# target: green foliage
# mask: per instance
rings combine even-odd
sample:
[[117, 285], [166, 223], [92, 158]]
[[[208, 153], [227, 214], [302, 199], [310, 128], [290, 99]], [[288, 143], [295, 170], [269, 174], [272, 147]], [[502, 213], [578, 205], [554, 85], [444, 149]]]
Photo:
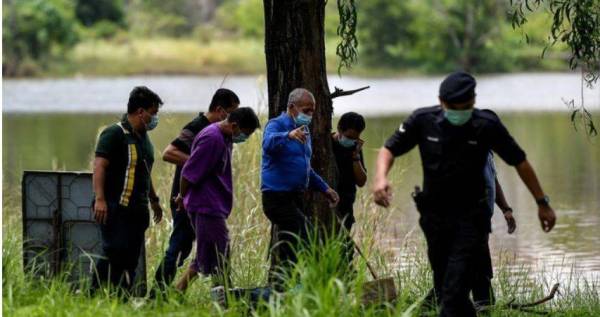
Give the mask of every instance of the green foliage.
[[[529, 14], [521, 1], [515, 4], [521, 27], [515, 31], [511, 25], [516, 16], [508, 14], [509, 2], [504, 0], [337, 0], [326, 2], [324, 32], [327, 47], [328, 71], [355, 68], [355, 74], [394, 74], [399, 72], [442, 73], [461, 68], [477, 72], [503, 72], [533, 70], [563, 70], [567, 68], [565, 53], [572, 47], [572, 66], [583, 65], [586, 70], [598, 69], [598, 15], [600, 2], [592, 0], [559, 1], [563, 5], [548, 8], [552, 13]], [[264, 34], [263, 4], [261, 0], [92, 0], [5, 0], [3, 21], [5, 50], [3, 60], [3, 73], [7, 75], [63, 74], [86, 71], [76, 69], [70, 48], [77, 37], [83, 39], [82, 45], [88, 47], [97, 39], [107, 39], [127, 50], [131, 39], [144, 40], [163, 38], [180, 38], [205, 44], [215, 40], [235, 42], [246, 39], [262, 46]], [[227, 72], [238, 64], [254, 64], [256, 59], [252, 58], [224, 67], [221, 72]], [[545, 59], [539, 59], [549, 36], [557, 44], [545, 50]], [[253, 65], [242, 65], [244, 70], [258, 68]], [[588, 71], [589, 79], [593, 79], [598, 72]], [[222, 58], [216, 56], [210, 59], [222, 64]], [[540, 0], [528, 0], [530, 4], [547, 2]], [[179, 68], [164, 70], [170, 73], [179, 72]], [[166, 62], [179, 65], [188, 60]], [[59, 55], [63, 60], [49, 59]], [[99, 65], [100, 69], [112, 67]]]
[[78, 19], [82, 24], [88, 27], [93, 25], [101, 21], [109, 21], [119, 25], [123, 25], [125, 16], [124, 11], [123, 0], [75, 0], [75, 12]]
[[127, 12], [128, 22], [134, 34], [142, 36], [162, 36], [181, 37], [191, 34], [195, 26], [197, 17], [199, 10], [193, 6], [193, 2], [186, 0], [172, 0], [168, 1], [156, 0], [132, 0], [128, 6]]
[[589, 84], [595, 83], [600, 77], [600, 2], [596, 0], [511, 0], [510, 2], [513, 7], [512, 17], [513, 27], [521, 27], [528, 21], [527, 16], [527, 12], [533, 12], [541, 8], [549, 10], [553, 17], [552, 23], [550, 27], [551, 31], [551, 41], [550, 45], [560, 42], [564, 43], [569, 47], [571, 54], [569, 61], [569, 65], [572, 70], [580, 66], [584, 67], [585, 74], [585, 80]]
[[[563, 43], [570, 49], [569, 66], [573, 70], [582, 66], [582, 79], [590, 87], [600, 79], [600, 1], [596, 0], [523, 0], [517, 1], [511, 0], [510, 2], [513, 6], [512, 19], [513, 27], [522, 27], [528, 22], [527, 13], [536, 11], [541, 8], [549, 9], [552, 16], [550, 43], [544, 49], [542, 56], [549, 47], [557, 43]], [[582, 94], [580, 106], [575, 106], [574, 100], [565, 102], [568, 107], [572, 109], [571, 120], [575, 128], [581, 124], [589, 137], [598, 135], [591, 113], [586, 109]]]
[[107, 20], [103, 20], [96, 22], [93, 26], [88, 28], [84, 28], [81, 32], [87, 35], [89, 35], [95, 38], [107, 39], [112, 38], [119, 33], [122, 29], [121, 25]]
[[4, 5], [3, 18], [3, 42], [4, 46], [3, 63], [3, 73], [9, 75], [27, 75], [29, 71], [23, 68], [31, 59], [44, 66], [46, 61], [54, 50], [61, 51], [75, 44], [77, 40], [76, 25], [72, 9], [66, 1], [58, 0], [13, 0]]
[[382, 60], [387, 66], [416, 66], [428, 72], [445, 72], [459, 68], [479, 72], [502, 71], [510, 70], [513, 61], [505, 57], [512, 47], [507, 47], [502, 36], [508, 21], [505, 14], [506, 6], [496, 0], [475, 1], [465, 0], [442, 0], [393, 2], [380, 0], [361, 2], [361, 12], [369, 23], [360, 26], [365, 45], [365, 55], [370, 56], [369, 63], [375, 64]]
[[358, 2], [358, 7], [361, 17], [361, 22], [359, 25], [359, 37], [362, 44], [362, 59], [366, 61], [368, 65], [375, 65], [385, 67], [409, 63], [408, 58], [408, 51], [411, 45], [416, 39], [414, 33], [409, 30], [415, 21], [414, 10], [410, 10], [408, 1], [366, 0]]
[[263, 5], [262, 0], [237, 0], [235, 1], [227, 1], [218, 8], [216, 15], [216, 22], [217, 26], [226, 31], [241, 36], [261, 40], [264, 38], [264, 18]]

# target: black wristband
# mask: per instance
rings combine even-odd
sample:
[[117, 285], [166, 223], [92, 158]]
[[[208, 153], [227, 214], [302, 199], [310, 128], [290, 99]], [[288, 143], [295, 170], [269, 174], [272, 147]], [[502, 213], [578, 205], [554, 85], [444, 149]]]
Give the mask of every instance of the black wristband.
[[159, 203], [160, 201], [159, 197], [158, 196], [156, 197], [149, 197], [150, 202], [153, 203]]
[[506, 207], [508, 208], [503, 208], [501, 209], [503, 213], [512, 212], [513, 212], [513, 209], [510, 207]]
[[545, 195], [541, 198], [536, 200], [537, 205], [540, 206], [549, 206], [550, 199], [549, 198], [547, 195]]

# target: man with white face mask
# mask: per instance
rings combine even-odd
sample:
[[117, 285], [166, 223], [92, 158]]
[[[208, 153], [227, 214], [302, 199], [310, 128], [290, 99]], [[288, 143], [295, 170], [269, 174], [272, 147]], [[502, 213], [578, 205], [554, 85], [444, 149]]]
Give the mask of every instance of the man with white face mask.
[[289, 94], [287, 111], [269, 121], [265, 128], [263, 140], [263, 152], [261, 174], [262, 185], [261, 185], [263, 208], [265, 215], [277, 228], [278, 242], [272, 249], [272, 255], [278, 264], [279, 273], [288, 273], [290, 267], [294, 265], [297, 259], [295, 250], [302, 246], [298, 243], [307, 239], [307, 228], [309, 224], [304, 212], [304, 193], [309, 189], [315, 190], [324, 194], [333, 207], [338, 204], [339, 198], [337, 194], [311, 167], [312, 145], [310, 133], [308, 127], [311, 121], [316, 106], [314, 96], [308, 90], [301, 88], [296, 88]]
[[120, 121], [104, 129], [99, 137], [95, 153], [93, 180], [95, 198], [93, 208], [95, 219], [100, 224], [102, 240], [103, 257], [98, 260], [92, 289], [96, 290], [101, 284], [108, 283], [128, 294], [132, 289], [141, 248], [144, 242], [144, 233], [149, 224], [148, 203], [154, 212], [154, 220], [157, 224], [162, 219], [162, 209], [152, 184], [151, 171], [154, 159], [153, 154], [154, 149], [147, 133], [158, 125], [158, 111], [163, 102], [160, 97], [146, 87], [141, 86], [133, 89], [130, 94], [127, 112]]
[[441, 105], [418, 109], [411, 114], [388, 140], [378, 154], [374, 186], [374, 200], [378, 204], [388, 208], [391, 200], [391, 188], [387, 176], [395, 157], [405, 154], [418, 144], [423, 168], [423, 190], [417, 189], [413, 194], [420, 216], [419, 222], [427, 242], [429, 260], [433, 273], [435, 295], [441, 306], [440, 316], [475, 316], [475, 310], [468, 296], [472, 286], [479, 247], [487, 242], [485, 238], [490, 229], [489, 207], [484, 172], [490, 151], [494, 152], [509, 165], [514, 166], [538, 205], [538, 216], [544, 231], [549, 232], [555, 224], [556, 217], [524, 152], [508, 132], [496, 114], [492, 111], [475, 109], [475, 80], [469, 73], [456, 72], [449, 75], [440, 85], [439, 98]]

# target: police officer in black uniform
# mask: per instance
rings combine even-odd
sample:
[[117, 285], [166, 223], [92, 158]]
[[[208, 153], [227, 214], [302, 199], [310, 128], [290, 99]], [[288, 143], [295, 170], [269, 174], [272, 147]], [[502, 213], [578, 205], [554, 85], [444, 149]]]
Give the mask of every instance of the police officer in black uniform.
[[440, 105], [417, 109], [401, 124], [399, 128], [387, 141], [378, 154], [374, 187], [374, 199], [377, 204], [388, 208], [391, 198], [391, 188], [387, 175], [396, 157], [406, 153], [418, 145], [422, 162], [424, 179], [422, 191], [417, 187], [413, 196], [420, 214], [419, 222], [427, 241], [429, 261], [433, 272], [434, 288], [437, 301], [441, 306], [440, 316], [475, 316], [475, 311], [468, 295], [472, 285], [471, 279], [478, 246], [485, 245], [485, 235], [490, 229], [490, 219], [486, 212], [487, 194], [483, 172], [490, 149], [506, 162], [514, 167], [538, 204], [538, 214], [544, 231], [548, 232], [553, 228], [556, 218], [547, 196], [543, 192], [533, 169], [527, 160], [525, 153], [515, 141], [494, 112], [474, 108], [476, 80], [466, 72], [455, 72], [446, 77], [440, 86], [439, 95]]

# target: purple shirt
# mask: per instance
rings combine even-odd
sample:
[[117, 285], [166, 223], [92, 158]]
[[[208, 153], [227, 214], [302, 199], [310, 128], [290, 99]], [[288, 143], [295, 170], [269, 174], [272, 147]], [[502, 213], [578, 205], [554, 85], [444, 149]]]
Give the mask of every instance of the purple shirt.
[[227, 218], [231, 212], [233, 199], [232, 182], [231, 157], [232, 149], [232, 141], [231, 137], [223, 135], [217, 123], [207, 127], [200, 133], [194, 139], [191, 150], [191, 155], [184, 165], [182, 171], [182, 175], [187, 181], [191, 183], [184, 198], [184, 206], [186, 211], [190, 213], [197, 213]]

